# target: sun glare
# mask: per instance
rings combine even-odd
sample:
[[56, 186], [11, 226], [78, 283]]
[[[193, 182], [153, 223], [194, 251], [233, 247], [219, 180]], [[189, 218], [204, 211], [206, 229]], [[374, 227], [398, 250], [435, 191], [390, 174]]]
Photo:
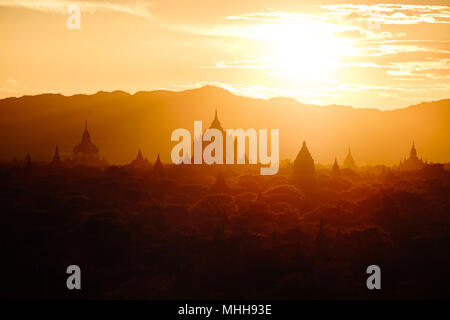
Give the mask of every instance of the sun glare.
[[275, 24], [264, 24], [257, 27], [254, 31], [257, 37], [265, 43], [266, 53], [264, 60], [266, 67], [271, 70], [271, 75], [278, 76], [293, 84], [304, 83], [331, 81], [340, 62], [340, 58], [347, 55], [352, 55], [356, 52], [350, 41], [338, 37], [334, 35], [337, 30], [333, 30], [332, 26], [327, 24], [309, 21], [292, 21]]

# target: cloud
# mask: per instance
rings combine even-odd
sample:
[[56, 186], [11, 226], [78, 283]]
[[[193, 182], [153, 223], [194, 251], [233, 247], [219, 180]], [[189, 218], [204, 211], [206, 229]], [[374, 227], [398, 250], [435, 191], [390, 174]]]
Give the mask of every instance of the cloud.
[[0, 97], [22, 96], [25, 93], [30, 94], [34, 94], [39, 92], [38, 90], [34, 89], [33, 88], [31, 84], [23, 82], [11, 77], [12, 78], [5, 79], [7, 80], [0, 81]]
[[426, 48], [415, 45], [396, 45], [380, 44], [376, 44], [378, 45], [370, 46], [365, 46], [365, 50], [366, 54], [363, 55], [366, 56], [377, 56], [390, 55], [397, 54], [403, 52], [410, 52], [429, 51]]
[[350, 4], [338, 4], [334, 5], [324, 5], [320, 7], [329, 11], [329, 16], [339, 16], [349, 21], [355, 21], [365, 23], [369, 21], [373, 23], [384, 24], [408, 24], [431, 23], [450, 23], [450, 6], [418, 5], [396, 4], [357, 5]]
[[0, 7], [23, 8], [47, 13], [62, 14], [67, 14], [67, 9], [69, 5], [78, 5], [82, 12], [87, 12], [91, 13], [107, 11], [129, 14], [145, 18], [153, 18], [149, 10], [151, 4], [147, 1], [126, 1], [122, 0], [114, 1], [90, 0], [73, 1], [67, 0], [0, 0]]
[[12, 78], [8, 78], [6, 81], [7, 84], [12, 87], [16, 87], [20, 84], [19, 83], [16, 79]]
[[230, 16], [226, 17], [227, 20], [245, 20], [263, 22], [271, 22], [276, 23], [283, 22], [296, 21], [304, 19], [310, 19], [313, 15], [294, 12], [270, 11], [265, 12], [246, 13], [238, 15]]
[[193, 68], [206, 69], [227, 69], [225, 68], [234, 69], [263, 69], [267, 68], [267, 64], [264, 63], [262, 59], [251, 59], [249, 60], [225, 61], [220, 61], [216, 62], [214, 66], [201, 66], [195, 67]]
[[450, 7], [446, 6], [435, 6], [393, 5], [389, 4], [369, 5], [337, 4], [339, 5], [323, 5], [320, 9], [326, 10], [319, 13], [313, 13], [307, 14], [295, 12], [272, 11], [262, 12], [246, 13], [227, 17], [226, 20], [244, 20], [264, 22], [274, 22], [272, 23], [295, 21], [307, 19], [312, 19], [336, 23], [338, 20], [332, 18], [341, 17], [350, 20], [362, 20], [370, 19], [386, 24], [414, 24], [422, 22], [429, 23], [450, 23]]
[[413, 61], [398, 63], [391, 63], [393, 69], [386, 72], [392, 76], [413, 77], [417, 76], [422, 77], [427, 77], [435, 79], [448, 79], [450, 75], [450, 59], [440, 59], [436, 60]]

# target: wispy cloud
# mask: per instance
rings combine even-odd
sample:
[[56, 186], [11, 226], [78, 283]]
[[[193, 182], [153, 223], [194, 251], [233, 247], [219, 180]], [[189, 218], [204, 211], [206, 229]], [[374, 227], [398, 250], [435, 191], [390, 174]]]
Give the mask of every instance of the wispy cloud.
[[356, 5], [354, 4], [337, 4], [335, 5], [324, 5], [322, 8], [330, 11], [329, 15], [345, 17], [346, 19], [366, 23], [369, 19], [374, 22], [382, 24], [408, 24], [431, 23], [450, 23], [450, 6], [419, 5], [397, 4]]
[[49, 13], [62, 14], [66, 14], [68, 6], [75, 4], [79, 6], [82, 11], [91, 13], [107, 11], [123, 13], [137, 16], [145, 18], [151, 18], [153, 17], [149, 9], [151, 7], [151, 3], [147, 1], [130, 1], [122, 0], [114, 1], [92, 0], [71, 1], [69, 0], [0, 0], [0, 7], [5, 7], [22, 8]]
[[218, 61], [212, 66], [199, 66], [193, 68], [206, 69], [260, 69], [264, 69], [268, 68], [268, 64], [263, 60], [265, 59], [250, 59], [246, 60], [226, 61]]
[[401, 77], [410, 76], [418, 76], [423, 77], [423, 76], [435, 79], [448, 79], [450, 76], [450, 59], [440, 59], [436, 60], [412, 61], [400, 63], [391, 63], [393, 70], [386, 71], [389, 74], [395, 76], [403, 76]]

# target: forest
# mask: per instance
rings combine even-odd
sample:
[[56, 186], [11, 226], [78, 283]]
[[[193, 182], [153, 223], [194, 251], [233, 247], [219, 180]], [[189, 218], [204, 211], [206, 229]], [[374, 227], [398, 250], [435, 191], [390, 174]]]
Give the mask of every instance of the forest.
[[[2, 256], [2, 296], [7, 298], [124, 299], [356, 299], [449, 298], [450, 236], [450, 173], [441, 164], [429, 165], [420, 170], [405, 173], [382, 165], [357, 170], [317, 168], [313, 184], [300, 185], [293, 175], [292, 165], [282, 166], [276, 176], [261, 176], [257, 167], [249, 165], [209, 166], [163, 165], [158, 167], [136, 168], [130, 165], [99, 168], [80, 166], [70, 168], [34, 163], [25, 165], [7, 163], [0, 165], [0, 207], [2, 218], [0, 237]], [[73, 264], [78, 265], [82, 273], [82, 290], [69, 291], [66, 287], [66, 267]], [[381, 267], [382, 290], [367, 290], [366, 285], [366, 267], [373, 264]]]

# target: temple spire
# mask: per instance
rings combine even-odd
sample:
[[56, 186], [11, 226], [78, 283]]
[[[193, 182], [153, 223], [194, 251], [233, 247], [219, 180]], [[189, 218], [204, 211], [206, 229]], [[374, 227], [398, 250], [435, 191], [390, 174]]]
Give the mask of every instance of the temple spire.
[[411, 171], [418, 170], [422, 169], [425, 165], [425, 162], [421, 159], [418, 158], [417, 151], [415, 147], [415, 143], [413, 140], [412, 145], [410, 152], [410, 156], [406, 159], [405, 160], [400, 162], [399, 166], [399, 170], [402, 171]]
[[153, 171], [157, 176], [161, 176], [162, 174], [162, 169], [163, 171], [162, 164], [160, 159], [160, 155], [158, 152], [157, 157], [157, 158], [153, 167]]
[[136, 158], [132, 161], [131, 161], [130, 165], [135, 168], [145, 169], [150, 167], [150, 163], [149, 162], [144, 156], [141, 149], [139, 149]]
[[98, 159], [98, 155], [99, 151], [98, 147], [94, 145], [91, 141], [90, 135], [88, 131], [87, 124], [87, 120], [85, 120], [85, 129], [83, 133], [81, 138], [81, 142], [73, 148], [73, 160], [78, 163], [81, 163], [85, 165], [89, 165], [95, 163]]
[[356, 164], [352, 156], [351, 152], [351, 148], [349, 147], [347, 156], [346, 157], [343, 164], [343, 167], [349, 169], [354, 170], [358, 169], [357, 168]]
[[417, 157], [417, 152], [416, 150], [414, 141], [413, 140], [412, 147], [410, 153], [410, 157], [415, 157], [413, 158]]
[[221, 171], [219, 171], [215, 184], [212, 188], [211, 190], [215, 192], [226, 192], [228, 189], [227, 183], [226, 182], [222, 175]]
[[57, 165], [61, 163], [61, 160], [59, 154], [59, 150], [58, 146], [56, 146], [54, 156], [52, 162], [52, 164]]
[[339, 172], [339, 166], [337, 162], [337, 158], [335, 156], [335, 159], [334, 163], [332, 167], [332, 173], [334, 174], [338, 174]]
[[315, 168], [314, 161], [308, 149], [305, 141], [304, 140], [302, 146], [294, 162], [293, 173], [294, 177], [300, 185], [306, 189], [310, 189], [314, 183], [315, 179]]
[[215, 113], [215, 115], [213, 120], [210, 126], [210, 128], [218, 129], [219, 130], [223, 132], [224, 134], [224, 129], [222, 127], [220, 122], [218, 118], [218, 112], [216, 108]]
[[144, 159], [141, 149], [139, 149], [138, 152], [136, 159], [136, 160], [140, 160], [139, 161]]

